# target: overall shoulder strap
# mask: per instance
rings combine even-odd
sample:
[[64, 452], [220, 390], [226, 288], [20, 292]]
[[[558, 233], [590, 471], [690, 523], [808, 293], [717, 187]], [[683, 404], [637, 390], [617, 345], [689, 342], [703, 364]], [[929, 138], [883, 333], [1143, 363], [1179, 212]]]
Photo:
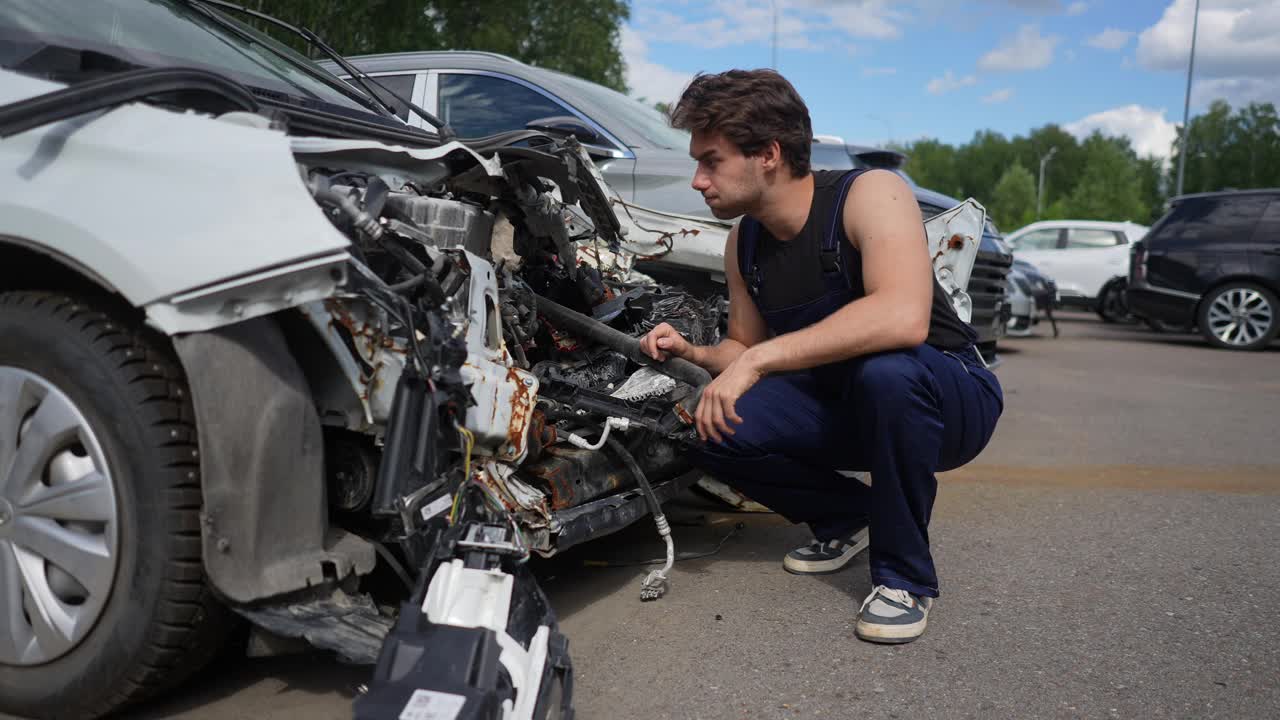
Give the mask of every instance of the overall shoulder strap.
[[823, 271], [828, 273], [845, 272], [845, 267], [842, 259], [843, 249], [839, 238], [844, 234], [840, 231], [844, 205], [852, 182], [866, 170], [856, 169], [846, 173], [840, 180], [827, 231], [823, 237], [821, 251]]
[[756, 250], [759, 232], [759, 223], [752, 218], [744, 215], [738, 225], [737, 248], [739, 269], [742, 276], [749, 286], [754, 272]]

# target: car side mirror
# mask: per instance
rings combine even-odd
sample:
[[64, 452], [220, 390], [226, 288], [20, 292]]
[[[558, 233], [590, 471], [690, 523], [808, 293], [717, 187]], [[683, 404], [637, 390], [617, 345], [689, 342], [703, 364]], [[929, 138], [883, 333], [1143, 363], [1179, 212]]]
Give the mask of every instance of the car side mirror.
[[536, 119], [525, 124], [527, 129], [538, 131], [553, 135], [566, 136], [572, 136], [585, 145], [602, 145], [607, 142], [597, 131], [589, 126], [580, 119], [573, 116], [555, 116]]

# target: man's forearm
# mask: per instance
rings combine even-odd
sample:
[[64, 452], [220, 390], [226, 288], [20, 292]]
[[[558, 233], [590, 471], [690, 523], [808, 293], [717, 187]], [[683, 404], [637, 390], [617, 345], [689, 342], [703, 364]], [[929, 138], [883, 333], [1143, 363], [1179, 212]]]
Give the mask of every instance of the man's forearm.
[[704, 368], [713, 375], [717, 375], [727, 367], [747, 350], [747, 346], [736, 340], [727, 337], [715, 346], [692, 346], [690, 354], [686, 359]]

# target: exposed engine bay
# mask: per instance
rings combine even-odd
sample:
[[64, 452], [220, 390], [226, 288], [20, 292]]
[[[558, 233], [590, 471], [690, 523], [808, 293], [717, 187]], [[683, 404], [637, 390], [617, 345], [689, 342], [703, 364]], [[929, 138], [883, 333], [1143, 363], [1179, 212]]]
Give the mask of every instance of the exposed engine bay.
[[[443, 153], [411, 173], [335, 160], [334, 154], [295, 147], [307, 187], [333, 224], [353, 241], [343, 283], [330, 297], [300, 305], [298, 319], [280, 322], [295, 339], [308, 325], [339, 361], [346, 388], [300, 357], [322, 427], [331, 536], [346, 536], [326, 550], [364, 540], [379, 552], [376, 565], [334, 563], [334, 587], [238, 607], [239, 612], [273, 633], [303, 638], [358, 663], [380, 659], [370, 692], [357, 701], [357, 718], [398, 717], [416, 702], [458, 703], [459, 717], [544, 717], [553, 708], [570, 713], [571, 674], [565, 641], [526, 564], [531, 555], [549, 556], [652, 515], [667, 547], [668, 565], [643, 579], [641, 599], [660, 598], [675, 551], [660, 504], [693, 482], [685, 446], [698, 438], [690, 423], [707, 371], [679, 359], [657, 364], [639, 351], [638, 338], [660, 322], [670, 322], [700, 344], [718, 341], [726, 310], [724, 300], [704, 301], [631, 272], [624, 239], [594, 167], [575, 142], [530, 138], [537, 146]], [[379, 582], [378, 567], [391, 570], [400, 582]], [[395, 626], [387, 608], [401, 606]]]

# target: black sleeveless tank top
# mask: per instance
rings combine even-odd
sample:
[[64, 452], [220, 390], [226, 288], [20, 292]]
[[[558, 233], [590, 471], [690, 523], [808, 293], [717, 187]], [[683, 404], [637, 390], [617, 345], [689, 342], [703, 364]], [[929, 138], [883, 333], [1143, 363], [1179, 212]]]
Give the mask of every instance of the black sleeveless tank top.
[[[739, 227], [738, 256], [740, 264], [745, 265], [748, 257], [753, 257], [754, 268], [739, 267], [761, 311], [781, 310], [815, 301], [825, 293], [824, 263], [829, 264], [834, 260], [822, 252], [822, 244], [828, 229], [834, 227], [840, 255], [835, 261], [843, 264], [847, 279], [855, 299], [865, 296], [860, 252], [850, 244], [840, 221], [848, 185], [842, 181], [848, 173], [841, 171], [816, 171], [814, 175], [814, 196], [806, 223], [798, 235], [790, 241], [778, 241], [762, 223], [746, 217]], [[944, 290], [933, 276], [933, 294], [930, 325], [926, 343], [941, 350], [962, 350], [977, 341], [976, 332], [958, 316]], [[749, 234], [754, 235], [755, 251], [747, 253], [742, 244]], [[743, 229], [748, 222], [755, 224], [753, 233]], [[752, 277], [760, 280], [753, 287]], [[865, 171], [855, 170], [858, 175]]]

